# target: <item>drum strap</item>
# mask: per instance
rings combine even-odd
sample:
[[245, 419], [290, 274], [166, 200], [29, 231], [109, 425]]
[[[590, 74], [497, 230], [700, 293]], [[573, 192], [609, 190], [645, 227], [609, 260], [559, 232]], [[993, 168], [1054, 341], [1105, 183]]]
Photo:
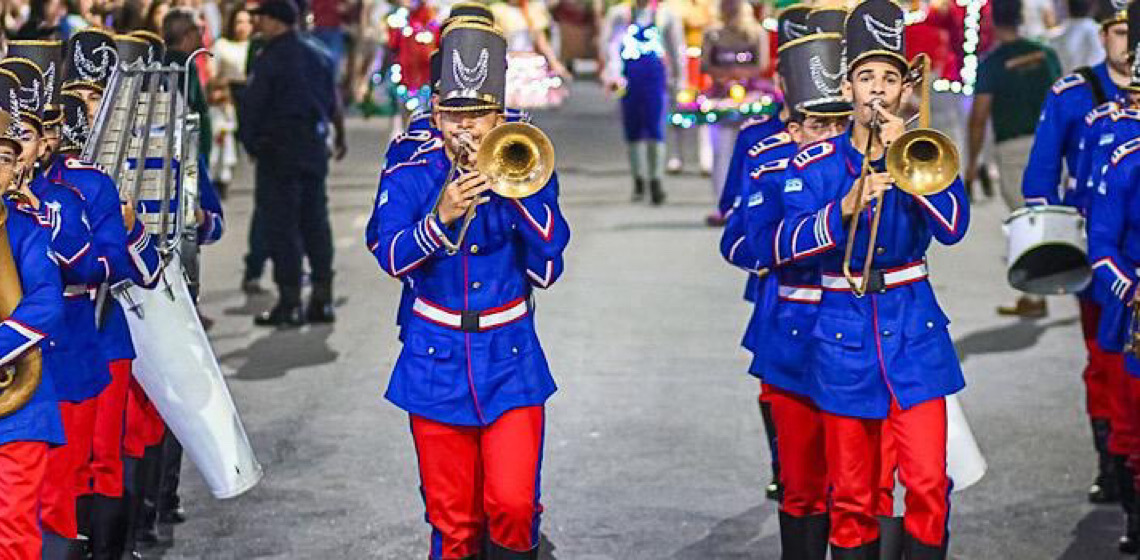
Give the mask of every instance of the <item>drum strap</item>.
[[1092, 92], [1095, 103], [1094, 107], [1098, 107], [1102, 104], [1107, 101], [1104, 89], [1099, 79], [1091, 67], [1083, 66], [1074, 71], [1083, 77], [1088, 84]]

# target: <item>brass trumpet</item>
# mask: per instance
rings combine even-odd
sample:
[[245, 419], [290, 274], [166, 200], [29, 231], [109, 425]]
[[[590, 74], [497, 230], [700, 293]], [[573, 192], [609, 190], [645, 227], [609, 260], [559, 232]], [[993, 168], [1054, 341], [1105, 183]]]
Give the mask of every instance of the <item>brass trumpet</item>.
[[[930, 113], [929, 86], [926, 82], [929, 74], [929, 57], [920, 53], [910, 64], [906, 80], [922, 88], [919, 115], [919, 127], [903, 134], [886, 150], [885, 167], [899, 189], [916, 196], [932, 195], [947, 189], [957, 177], [960, 164], [960, 158], [957, 148], [945, 134], [929, 127]], [[851, 270], [855, 235], [858, 229], [859, 217], [865, 207], [861, 196], [850, 222], [843, 264], [843, 273], [855, 295], [861, 297], [866, 294], [868, 280], [872, 266], [881, 216], [881, 193], [875, 197], [875, 207], [861, 276], [856, 279]], [[876, 142], [880, 143], [881, 122], [877, 112], [872, 119], [860, 175], [855, 184], [859, 187], [870, 172], [870, 153]]]
[[[504, 123], [492, 129], [483, 140], [474, 157], [474, 169], [488, 177], [492, 191], [506, 198], [519, 199], [530, 196], [542, 189], [554, 174], [555, 156], [552, 143], [547, 135], [537, 127], [523, 122]], [[474, 202], [468, 208], [456, 241], [452, 242], [445, 235], [442, 242], [449, 255], [457, 254], [462, 246], [469, 226], [475, 215], [478, 202]], [[444, 185], [444, 189], [452, 182], [461, 166], [454, 162]], [[442, 189], [432, 213], [437, 214], [443, 195]]]
[[[38, 346], [26, 351], [9, 364], [0, 368], [0, 417], [5, 417], [21, 409], [33, 396], [41, 380], [42, 372], [42, 361], [41, 352]], [[9, 317], [22, 299], [22, 288], [7, 233], [7, 207], [0, 200], [0, 320]]]
[[1133, 302], [1130, 305], [1132, 309], [1128, 329], [1128, 340], [1125, 345], [1124, 351], [1130, 353], [1138, 360], [1140, 360], [1140, 304]]

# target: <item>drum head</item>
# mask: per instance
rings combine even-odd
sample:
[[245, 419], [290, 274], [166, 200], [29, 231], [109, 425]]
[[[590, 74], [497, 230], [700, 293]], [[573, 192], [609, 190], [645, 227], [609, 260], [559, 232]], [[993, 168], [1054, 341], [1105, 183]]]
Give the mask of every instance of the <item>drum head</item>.
[[1090, 283], [1092, 274], [1086, 255], [1081, 249], [1067, 243], [1044, 243], [1023, 253], [1009, 268], [1008, 279], [1011, 286], [1026, 293], [1042, 295], [1070, 294], [1080, 292]]

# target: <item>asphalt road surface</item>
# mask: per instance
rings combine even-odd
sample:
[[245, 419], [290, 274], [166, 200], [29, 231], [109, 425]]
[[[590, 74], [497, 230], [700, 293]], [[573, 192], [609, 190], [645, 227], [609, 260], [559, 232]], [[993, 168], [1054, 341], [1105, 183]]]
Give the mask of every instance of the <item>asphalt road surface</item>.
[[[579, 84], [566, 108], [535, 116], [557, 145], [564, 211], [574, 231], [563, 277], [551, 290], [537, 294], [539, 332], [560, 388], [549, 405], [543, 484], [544, 560], [779, 558], [776, 505], [763, 497], [769, 460], [756, 403], [759, 383], [745, 373], [748, 359], [739, 342], [749, 310], [741, 299], [744, 274], [724, 264], [716, 250], [720, 232], [702, 224], [713, 203], [709, 180], [694, 173], [666, 180], [670, 201], [662, 208], [633, 205], [616, 105], [591, 84]], [[151, 558], [425, 558], [428, 543], [407, 416], [381, 397], [398, 350], [394, 320], [400, 285], [382, 273], [362, 242], [388, 129], [386, 119], [350, 122], [350, 157], [335, 167], [329, 183], [336, 250], [338, 323], [280, 332], [252, 327], [251, 315], [271, 305], [271, 296], [247, 298], [238, 290], [252, 198], [248, 169], [244, 169], [226, 204], [227, 236], [204, 253], [202, 312], [215, 322], [210, 333], [266, 476], [260, 485], [238, 499], [215, 501], [188, 464], [182, 493], [190, 521], [173, 529], [173, 545], [146, 551]], [[1113, 559], [1120, 521], [1117, 508], [1089, 506], [1084, 496], [1094, 468], [1080, 377], [1084, 356], [1075, 304], [1070, 298], [1051, 298], [1049, 318], [1033, 322], [998, 318], [993, 309], [1015, 295], [1004, 283], [1001, 201], [977, 203], [968, 238], [957, 247], [932, 250], [932, 277], [940, 300], [953, 321], [951, 328], [969, 383], [961, 399], [990, 467], [984, 481], [954, 496], [951, 552], [954, 559]]]

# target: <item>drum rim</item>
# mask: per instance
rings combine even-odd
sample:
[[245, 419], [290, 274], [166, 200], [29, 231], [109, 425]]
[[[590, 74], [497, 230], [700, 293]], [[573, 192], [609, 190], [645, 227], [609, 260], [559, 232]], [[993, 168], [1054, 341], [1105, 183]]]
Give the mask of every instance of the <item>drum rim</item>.
[[1028, 206], [1020, 208], [1012, 212], [1006, 219], [1004, 223], [1009, 224], [1028, 215], [1045, 214], [1055, 214], [1063, 216], [1072, 216], [1083, 220], [1084, 216], [1074, 207], [1062, 205], [1041, 205], [1037, 206]]

